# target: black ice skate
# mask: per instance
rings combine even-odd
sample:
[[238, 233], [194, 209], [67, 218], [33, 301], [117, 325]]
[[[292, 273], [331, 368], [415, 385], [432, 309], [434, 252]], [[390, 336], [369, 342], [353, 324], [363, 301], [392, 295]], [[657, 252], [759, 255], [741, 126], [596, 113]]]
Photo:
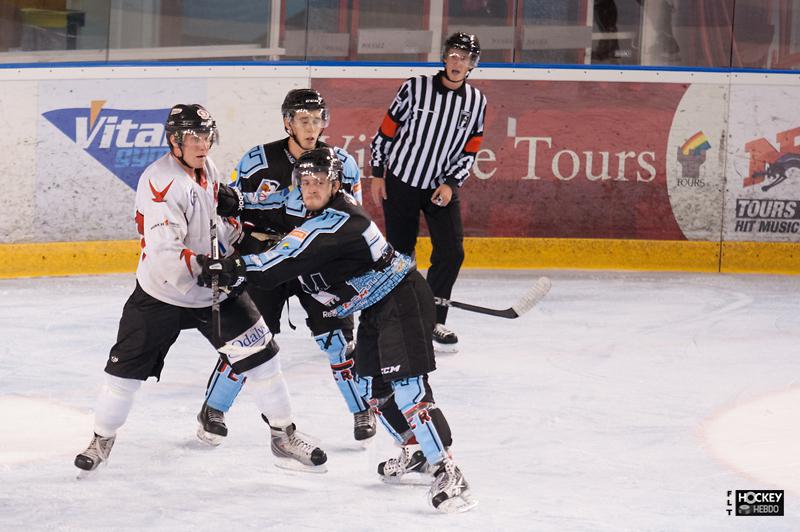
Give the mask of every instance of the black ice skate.
[[376, 434], [376, 422], [374, 412], [368, 408], [365, 410], [354, 414], [354, 439], [365, 444], [373, 438]]
[[92, 440], [86, 449], [81, 454], [77, 455], [74, 461], [75, 466], [82, 470], [79, 474], [77, 478], [83, 478], [105, 463], [108, 459], [111, 450], [115, 441], [115, 436], [107, 437], [103, 437], [95, 433]]
[[292, 424], [286, 427], [277, 428], [270, 425], [271, 435], [271, 450], [276, 458], [275, 463], [276, 467], [292, 470], [319, 473], [324, 473], [328, 470], [325, 465], [327, 458], [325, 452], [314, 444], [304, 435], [296, 431], [296, 425]]
[[428, 470], [428, 463], [421, 449], [420, 445], [416, 444], [402, 445], [400, 455], [396, 458], [392, 458], [378, 464], [378, 474], [383, 482], [394, 484], [428, 485], [431, 481], [431, 476]]
[[458, 351], [458, 338], [455, 333], [447, 328], [442, 324], [437, 323], [434, 328], [433, 333], [433, 344], [435, 352], [450, 353], [454, 353]]
[[446, 513], [464, 512], [473, 508], [478, 504], [477, 500], [471, 497], [469, 486], [460, 470], [449, 457], [438, 464], [434, 474], [435, 478], [429, 490], [429, 501], [436, 510]]
[[223, 440], [227, 435], [228, 431], [226, 426], [223, 412], [213, 408], [204, 403], [200, 412], [197, 416], [198, 425], [197, 436], [201, 441], [213, 446], [217, 446], [221, 444]]

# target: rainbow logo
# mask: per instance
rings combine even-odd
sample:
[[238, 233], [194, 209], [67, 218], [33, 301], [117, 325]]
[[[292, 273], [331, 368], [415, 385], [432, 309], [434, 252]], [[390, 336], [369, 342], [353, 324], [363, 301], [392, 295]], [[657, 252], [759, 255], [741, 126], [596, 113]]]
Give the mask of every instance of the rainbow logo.
[[681, 147], [681, 153], [685, 155], [698, 155], [711, 148], [711, 146], [705, 134], [701, 130], [687, 140]]

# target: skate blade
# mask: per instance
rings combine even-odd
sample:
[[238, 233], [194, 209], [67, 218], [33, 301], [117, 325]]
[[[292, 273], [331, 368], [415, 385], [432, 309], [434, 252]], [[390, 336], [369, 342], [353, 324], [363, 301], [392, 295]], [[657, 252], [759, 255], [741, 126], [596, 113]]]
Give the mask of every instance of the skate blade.
[[453, 354], [458, 353], [459, 349], [457, 344], [441, 344], [434, 341], [433, 345], [435, 353], [440, 353]]
[[95, 479], [97, 475], [98, 470], [105, 466], [105, 462], [103, 462], [94, 469], [90, 470], [84, 470], [79, 468], [78, 467], [79, 471], [76, 476], [76, 480], [88, 480]]
[[434, 477], [429, 474], [417, 472], [408, 472], [401, 476], [379, 476], [384, 483], [392, 485], [402, 485], [425, 486], [430, 486]]
[[199, 426], [196, 433], [198, 439], [204, 443], [210, 446], [214, 447], [219, 446], [223, 442], [225, 437], [220, 435], [215, 434], [205, 431], [202, 426]]
[[93, 478], [96, 471], [96, 468], [95, 470], [89, 471], [84, 470], [80, 470], [76, 476], [77, 481], [78, 480], [85, 480]]
[[467, 512], [477, 506], [479, 501], [471, 496], [470, 491], [465, 491], [455, 497], [446, 500], [439, 504], [439, 506], [435, 508], [438, 512], [447, 514]]
[[370, 437], [362, 440], [355, 440], [359, 448], [363, 450], [366, 450], [370, 448], [372, 443], [376, 440], [375, 435], [374, 435]]
[[318, 466], [310, 466], [302, 463], [294, 459], [290, 458], [274, 457], [274, 463], [275, 467], [282, 469], [293, 471], [309, 473], [322, 474], [327, 472], [326, 464], [322, 464]]

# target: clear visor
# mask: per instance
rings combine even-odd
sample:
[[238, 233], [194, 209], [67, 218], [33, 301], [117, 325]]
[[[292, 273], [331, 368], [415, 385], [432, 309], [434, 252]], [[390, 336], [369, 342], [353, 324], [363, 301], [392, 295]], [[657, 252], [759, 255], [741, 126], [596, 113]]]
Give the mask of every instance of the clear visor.
[[288, 111], [286, 116], [292, 125], [301, 128], [311, 127], [316, 128], [327, 128], [329, 125], [329, 114], [327, 109], [308, 110], [304, 109]]
[[191, 129], [181, 130], [176, 133], [176, 139], [179, 144], [191, 147], [197, 147], [205, 145], [210, 149], [215, 143], [219, 144], [219, 136], [217, 128], [203, 128], [201, 129]]
[[476, 68], [479, 62], [479, 57], [478, 55], [459, 48], [450, 48], [443, 51], [443, 62], [461, 63], [465, 64], [470, 68]]
[[302, 190], [303, 186], [314, 185], [320, 185], [326, 182], [331, 182], [336, 180], [336, 174], [331, 168], [323, 167], [303, 167], [301, 168], [294, 168], [292, 175], [292, 180], [294, 185]]

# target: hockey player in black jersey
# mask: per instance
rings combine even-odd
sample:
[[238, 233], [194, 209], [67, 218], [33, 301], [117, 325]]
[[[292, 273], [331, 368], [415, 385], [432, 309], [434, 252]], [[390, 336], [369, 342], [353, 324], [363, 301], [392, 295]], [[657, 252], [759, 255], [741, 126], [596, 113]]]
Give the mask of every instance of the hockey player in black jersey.
[[[348, 195], [341, 192], [342, 165], [333, 151], [327, 148], [310, 151], [296, 161], [293, 177], [300, 189], [282, 191], [265, 197], [246, 193], [241, 202], [258, 227], [262, 225], [293, 225], [297, 219], [305, 220], [266, 252], [207, 261], [198, 282], [209, 284], [213, 272], [220, 272], [222, 278], [247, 273], [249, 282], [270, 290], [299, 277], [304, 290], [324, 306], [326, 316], [344, 318], [361, 311], [355, 353], [355, 369], [367, 383], [367, 399], [376, 415], [404, 448], [400, 458], [380, 463], [378, 471], [382, 477], [400, 477], [410, 469], [430, 471], [434, 476], [429, 493], [430, 503], [441, 512], [464, 511], [476, 505], [463, 474], [453, 461], [450, 451], [452, 440], [449, 425], [434, 400], [428, 376], [435, 368], [432, 335], [435, 313], [432, 292], [410, 257], [394, 251], [366, 212]], [[220, 200], [220, 207], [237, 206], [238, 201]], [[230, 190], [222, 190], [220, 197], [232, 195]], [[416, 447], [422, 452], [408, 452]]]
[[[324, 307], [301, 289], [297, 280], [274, 288], [266, 289], [252, 283], [248, 286], [248, 291], [273, 334], [279, 333], [282, 309], [291, 295], [297, 296], [307, 315], [307, 324], [317, 344], [327, 357], [337, 386], [354, 418], [354, 438], [358, 441], [369, 441], [375, 434], [375, 417], [361, 398], [364, 392], [358, 388], [365, 385], [353, 370], [353, 317], [342, 318], [323, 316]], [[287, 93], [281, 108], [286, 137], [277, 141], [253, 147], [243, 155], [233, 175], [233, 186], [245, 193], [266, 196], [273, 192], [291, 188], [293, 164], [302, 153], [317, 148], [328, 147], [318, 139], [331, 120], [327, 104], [318, 91], [311, 89], [293, 89]], [[234, 373], [224, 361], [220, 361], [212, 373], [206, 393], [206, 399], [198, 416], [198, 437], [209, 444], [218, 445], [227, 434], [224, 417], [244, 384], [244, 379]], [[250, 210], [240, 214], [246, 235], [239, 247], [242, 254], [263, 252], [295, 226], [255, 224]], [[354, 158], [341, 148], [333, 148], [337, 157], [342, 163], [343, 173], [342, 188], [361, 203], [360, 172]]]

